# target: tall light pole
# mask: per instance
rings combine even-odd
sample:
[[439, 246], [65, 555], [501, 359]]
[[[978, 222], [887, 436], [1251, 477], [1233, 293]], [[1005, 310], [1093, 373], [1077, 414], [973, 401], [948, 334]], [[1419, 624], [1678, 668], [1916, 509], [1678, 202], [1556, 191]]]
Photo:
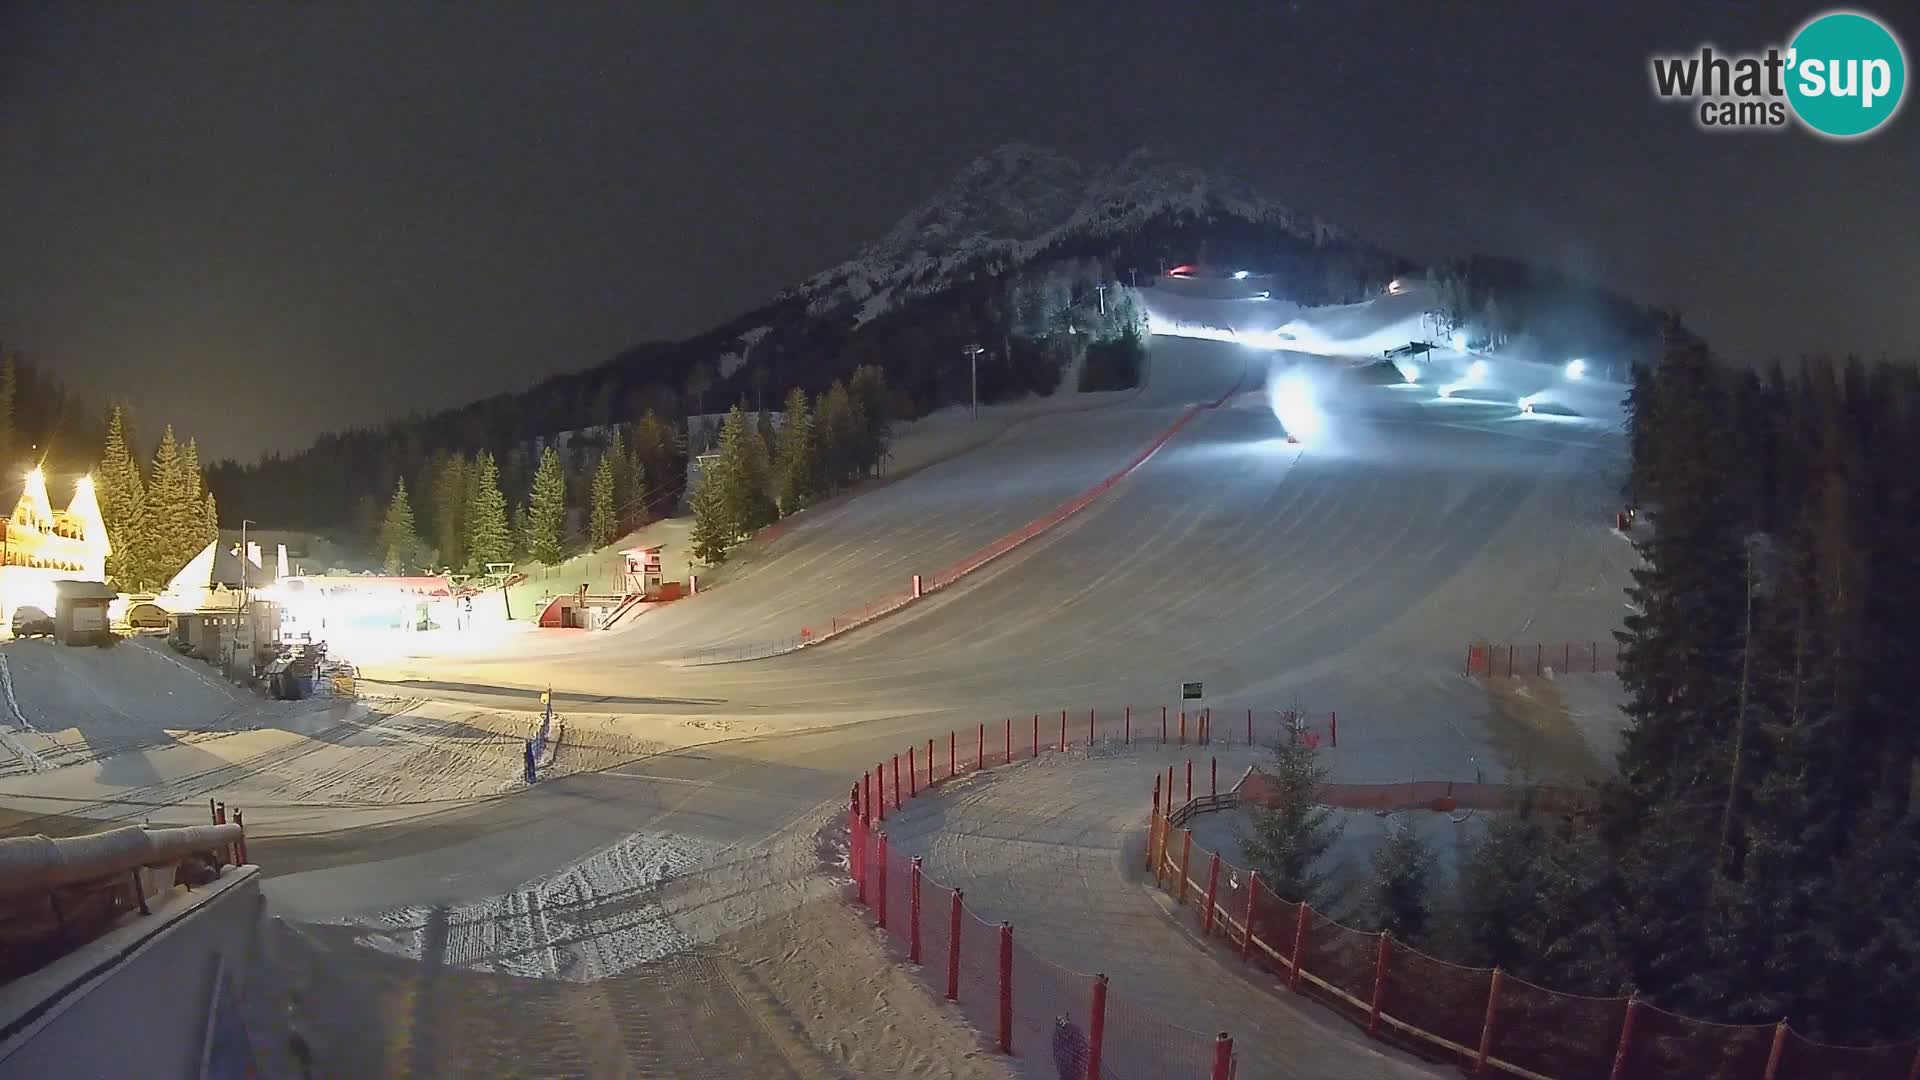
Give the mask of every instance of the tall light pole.
[[977, 371], [977, 357], [986, 350], [977, 344], [969, 347], [965, 350], [970, 359], [970, 374], [972, 405], [971, 410], [971, 417], [977, 420], [978, 410]]

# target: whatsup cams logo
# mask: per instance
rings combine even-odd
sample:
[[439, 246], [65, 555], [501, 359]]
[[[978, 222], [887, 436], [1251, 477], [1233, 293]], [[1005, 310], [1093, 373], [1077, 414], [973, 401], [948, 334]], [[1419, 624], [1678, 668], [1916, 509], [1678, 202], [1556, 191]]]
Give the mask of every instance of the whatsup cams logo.
[[1798, 29], [1785, 46], [1772, 46], [1756, 53], [1727, 53], [1707, 45], [1690, 54], [1653, 56], [1650, 61], [1652, 85], [1659, 100], [1687, 102], [1693, 109], [1696, 126], [1711, 131], [1782, 129], [1795, 122], [1817, 135], [1838, 140], [1865, 136], [1883, 128], [1898, 113], [1904, 96], [1907, 68], [1903, 46], [1889, 28], [1875, 17], [1851, 11], [1833, 11], [1814, 17]]

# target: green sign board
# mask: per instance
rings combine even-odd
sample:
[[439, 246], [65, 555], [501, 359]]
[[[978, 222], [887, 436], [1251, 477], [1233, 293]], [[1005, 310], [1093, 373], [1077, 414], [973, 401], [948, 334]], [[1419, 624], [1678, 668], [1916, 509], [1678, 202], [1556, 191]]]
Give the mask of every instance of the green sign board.
[[1202, 698], [1202, 683], [1197, 681], [1181, 683], [1181, 700], [1185, 701], [1192, 700], [1198, 700]]

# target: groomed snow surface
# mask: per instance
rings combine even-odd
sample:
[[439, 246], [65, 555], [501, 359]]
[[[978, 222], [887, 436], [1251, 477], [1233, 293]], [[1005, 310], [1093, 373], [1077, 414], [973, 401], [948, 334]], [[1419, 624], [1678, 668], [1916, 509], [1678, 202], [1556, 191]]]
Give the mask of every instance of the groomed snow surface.
[[[1011, 714], [1163, 704], [1196, 679], [1223, 716], [1245, 706], [1339, 711], [1341, 780], [1576, 778], [1604, 771], [1618, 721], [1610, 678], [1573, 675], [1487, 686], [1459, 674], [1468, 641], [1608, 641], [1634, 552], [1611, 529], [1623, 459], [1615, 387], [1573, 386], [1563, 415], [1523, 416], [1515, 402], [1553, 371], [1493, 360], [1471, 393], [1437, 396], [1473, 359], [1438, 355], [1407, 385], [1402, 371], [1363, 357], [1406, 313], [1374, 311], [1284, 313], [1293, 352], [1198, 337], [1156, 336], [1147, 385], [1139, 393], [925, 422], [922, 466], [857, 497], [804, 513], [775, 540], [751, 546], [698, 597], [652, 610], [611, 632], [499, 630], [411, 639], [361, 663], [361, 701], [280, 705], [247, 698], [151, 641], [85, 651], [23, 641], [2, 647], [19, 711], [1, 714], [0, 797], [17, 819], [199, 820], [210, 797], [245, 807], [276, 910], [297, 918], [314, 986], [347, 972], [376, 972], [409, 1001], [399, 1041], [417, 1073], [518, 1061], [541, 1045], [589, 1054], [574, 1072], [599, 1074], [711, 1052], [756, 1075], [808, 1074], [805, 1054], [825, 1052], [845, 1074], [985, 1077], [1000, 1069], [940, 1006], [883, 963], [822, 868], [813, 838], [844, 805], [850, 779], [889, 755]], [[1102, 944], [1153, 939], [1158, 946], [1096, 961], [1167, 1011], [1184, 999], [1246, 1009], [1249, 989], [1223, 974], [1141, 895], [1106, 889], [1123, 832], [1143, 819], [1152, 763], [1128, 758], [1083, 763], [1125, 780], [1073, 786], [1056, 816], [993, 811], [991, 831], [927, 842], [978, 903], [1068, 950], [1099, 926], [1021, 873], [1057, 872], [1119, 926]], [[839, 641], [762, 662], [683, 667], [687, 653], [791, 633], [895, 590], [1031, 521], [1100, 480], [1198, 403], [1221, 401], [1087, 509], [953, 588]], [[1283, 1003], [1296, 1056], [1260, 1049], [1257, 1022], [1191, 1018], [1244, 1036], [1242, 1075], [1402, 1075], [1418, 1069]], [[546, 779], [526, 790], [519, 755], [549, 684], [565, 726]], [[1282, 377], [1310, 384], [1319, 432], [1290, 443], [1267, 388]], [[669, 1054], [636, 1032], [696, 1032], [719, 1016], [737, 1028], [726, 1048], [690, 1034]], [[1218, 325], [1252, 302], [1178, 299], [1197, 320]], [[509, 1046], [490, 1033], [524, 1030], [536, 1013], [546, 1034]], [[979, 782], [982, 791], [1019, 782], [1020, 769]], [[661, 991], [684, 963], [681, 998]], [[368, 1050], [345, 1025], [341, 1052]]]

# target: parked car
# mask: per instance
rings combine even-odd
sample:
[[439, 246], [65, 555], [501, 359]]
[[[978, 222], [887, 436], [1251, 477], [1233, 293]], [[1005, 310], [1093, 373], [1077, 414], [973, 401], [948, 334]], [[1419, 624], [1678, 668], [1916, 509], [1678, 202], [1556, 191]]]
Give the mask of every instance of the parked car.
[[53, 618], [42, 609], [31, 606], [22, 606], [15, 610], [12, 620], [12, 633], [15, 638], [38, 636], [52, 637], [55, 632], [55, 624]]

